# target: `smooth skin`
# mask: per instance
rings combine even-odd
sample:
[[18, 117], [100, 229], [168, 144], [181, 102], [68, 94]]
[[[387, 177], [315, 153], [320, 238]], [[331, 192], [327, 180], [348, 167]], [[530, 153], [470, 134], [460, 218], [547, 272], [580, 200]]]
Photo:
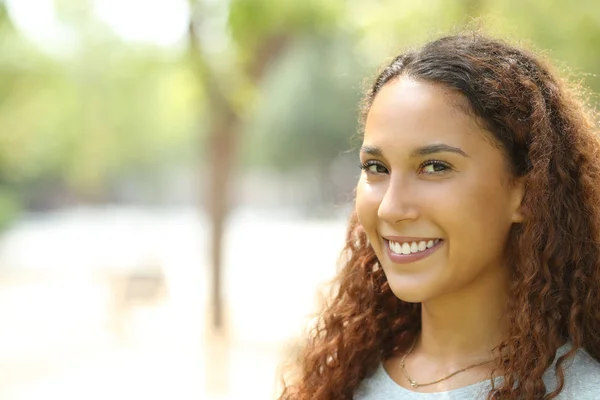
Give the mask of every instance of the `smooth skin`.
[[[358, 217], [378, 258], [394, 294], [403, 301], [422, 303], [422, 331], [414, 350], [406, 360], [406, 368], [413, 379], [420, 383], [434, 381], [465, 367], [490, 358], [492, 349], [500, 343], [506, 330], [503, 314], [508, 295], [509, 271], [505, 255], [508, 237], [512, 225], [523, 221], [520, 207], [524, 192], [522, 181], [512, 176], [503, 150], [469, 113], [467, 101], [459, 94], [439, 85], [416, 81], [408, 77], [400, 77], [386, 84], [376, 96], [367, 116], [360, 158], [363, 169], [357, 188], [356, 207]], [[387, 236], [399, 236], [442, 239], [441, 245], [426, 258], [406, 264], [395, 263], [389, 258], [386, 240]], [[435, 385], [418, 388], [418, 392], [439, 392], [469, 385], [488, 378], [492, 367], [488, 364], [468, 371]], [[402, 386], [412, 390], [399, 367], [401, 355], [386, 361], [384, 365], [391, 377]]]

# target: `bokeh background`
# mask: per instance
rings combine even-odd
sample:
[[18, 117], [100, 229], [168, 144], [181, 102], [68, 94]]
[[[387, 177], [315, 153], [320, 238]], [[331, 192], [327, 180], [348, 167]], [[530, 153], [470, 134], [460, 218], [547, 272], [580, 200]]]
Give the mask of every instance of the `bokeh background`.
[[589, 89], [587, 100], [596, 107], [600, 81], [600, 6], [596, 0], [503, 0], [0, 0], [0, 398], [4, 400], [61, 399], [267, 399], [275, 397], [277, 365], [292, 351], [317, 302], [316, 290], [334, 274], [359, 169], [356, 153], [357, 107], [365, 82], [372, 78], [380, 65], [404, 48], [469, 25], [520, 42], [545, 54], [570, 79]]

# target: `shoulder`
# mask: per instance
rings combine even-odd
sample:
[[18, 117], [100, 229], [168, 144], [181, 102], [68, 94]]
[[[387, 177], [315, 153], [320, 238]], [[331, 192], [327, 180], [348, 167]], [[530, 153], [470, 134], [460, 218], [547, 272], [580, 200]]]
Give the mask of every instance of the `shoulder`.
[[391, 389], [388, 381], [386, 378], [386, 374], [382, 364], [380, 364], [375, 371], [372, 371], [367, 378], [363, 380], [357, 389], [354, 394], [353, 400], [368, 400], [381, 398], [383, 394]]
[[[559, 395], [558, 399], [575, 399], [579, 400], [594, 399], [600, 398], [600, 363], [591, 356], [583, 349], [579, 349], [572, 359], [566, 360], [563, 364], [565, 379], [565, 383], [563, 391]], [[551, 368], [544, 377], [547, 387], [551, 392], [556, 386], [556, 379], [553, 367]]]

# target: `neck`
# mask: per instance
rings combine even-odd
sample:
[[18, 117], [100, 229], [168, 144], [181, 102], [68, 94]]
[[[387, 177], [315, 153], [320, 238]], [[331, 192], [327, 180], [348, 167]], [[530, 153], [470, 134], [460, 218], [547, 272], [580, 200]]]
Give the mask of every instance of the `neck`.
[[420, 337], [414, 350], [425, 356], [448, 362], [465, 359], [469, 360], [491, 358], [493, 349], [501, 343], [506, 333], [506, 322], [503, 317], [508, 296], [508, 272], [506, 268], [497, 268], [478, 278], [472, 284], [457, 292], [422, 303], [421, 311], [422, 324]]

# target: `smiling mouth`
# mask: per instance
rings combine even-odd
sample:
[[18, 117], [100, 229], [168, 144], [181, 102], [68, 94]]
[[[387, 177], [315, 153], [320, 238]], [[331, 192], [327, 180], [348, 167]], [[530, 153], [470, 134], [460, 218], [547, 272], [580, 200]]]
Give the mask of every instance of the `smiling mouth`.
[[385, 246], [388, 257], [394, 264], [409, 264], [423, 259], [434, 253], [446, 242], [440, 238], [429, 238], [421, 240], [415, 240], [418, 238], [407, 238], [404, 240], [395, 239], [397, 241], [384, 238]]
[[428, 240], [417, 241], [407, 242], [398, 242], [390, 240], [387, 240], [388, 246], [391, 252], [398, 255], [405, 255], [414, 254], [425, 251], [428, 249], [432, 248], [439, 243], [442, 239], [432, 239]]

